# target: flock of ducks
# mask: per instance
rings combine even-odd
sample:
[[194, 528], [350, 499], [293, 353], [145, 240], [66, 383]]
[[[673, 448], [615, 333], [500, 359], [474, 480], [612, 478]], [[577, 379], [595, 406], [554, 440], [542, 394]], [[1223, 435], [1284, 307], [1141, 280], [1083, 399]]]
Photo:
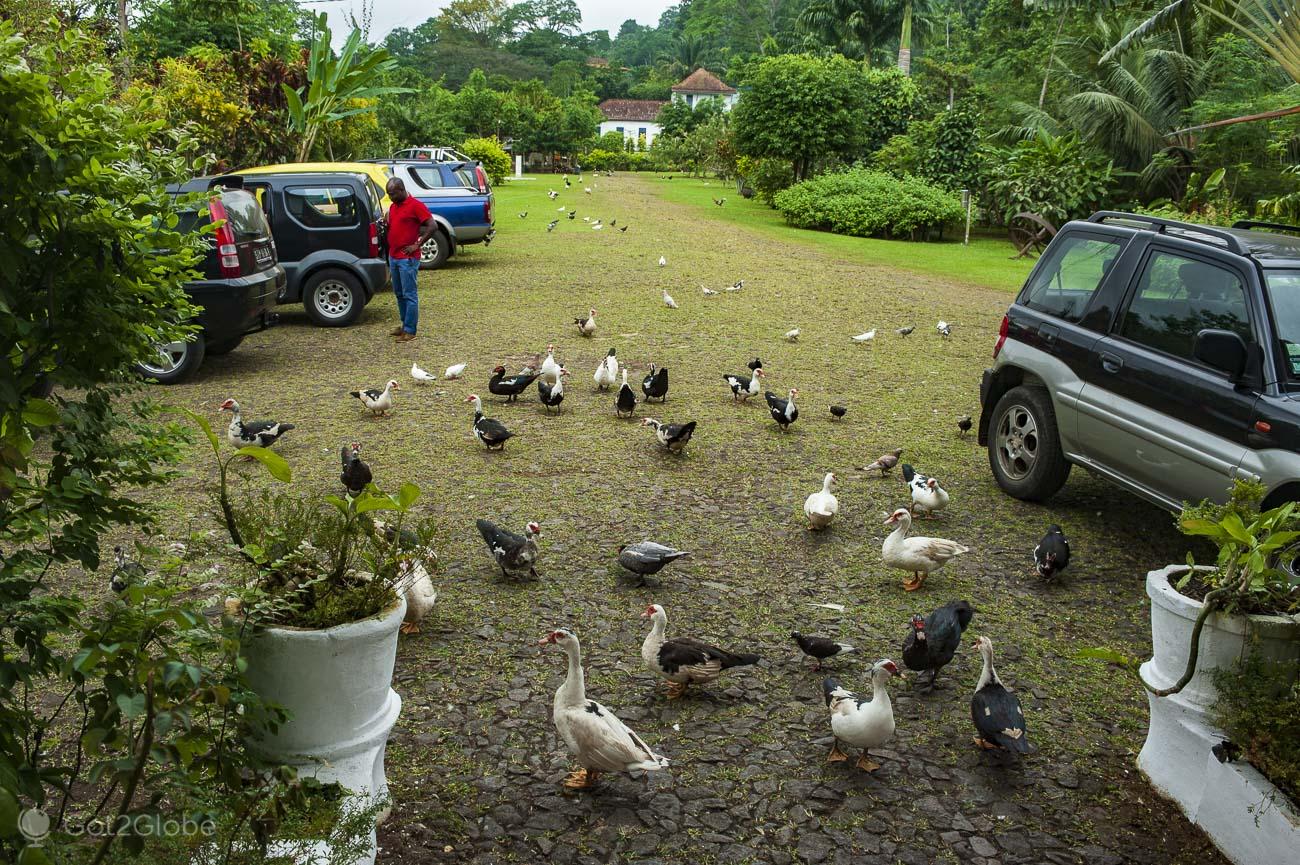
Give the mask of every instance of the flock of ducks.
[[[553, 700], [553, 723], [579, 767], [563, 780], [569, 788], [591, 788], [603, 772], [660, 771], [670, 764], [607, 707], [587, 696], [578, 636], [563, 628], [552, 631], [538, 643], [559, 648], [567, 656], [567, 673]], [[949, 507], [952, 498], [939, 482], [903, 462], [900, 468], [912, 502], [891, 512], [883, 525], [894, 527], [881, 544], [884, 564], [909, 574], [902, 587], [911, 593], [922, 588], [928, 576], [971, 549], [953, 540], [910, 535], [915, 517], [934, 519]], [[856, 767], [869, 772], [881, 768], [869, 754], [892, 739], [896, 727], [887, 685], [904, 672], [891, 658], [881, 658], [870, 669], [871, 696], [863, 699], [829, 676], [821, 686], [834, 741], [827, 762], [847, 760], [841, 743], [861, 750]], [[650, 604], [641, 615], [652, 623], [640, 651], [646, 667], [667, 683], [669, 700], [681, 698], [691, 686], [712, 684], [728, 670], [759, 663], [758, 654], [728, 651], [696, 638], [667, 636], [667, 613], [661, 605]], [[973, 641], [983, 663], [970, 705], [979, 748], [1020, 754], [1031, 751], [1020, 702], [1002, 684], [994, 667], [992, 641], [982, 635]], [[913, 616], [901, 649], [905, 668], [929, 674], [927, 689], [956, 652], [976, 610], [966, 601], [953, 601], [924, 616]], [[487, 391], [512, 403], [535, 384], [539, 402], [549, 411], [561, 411], [569, 370], [556, 360], [553, 343], [540, 363], [535, 359], [512, 376], [503, 364], [494, 368]], [[482, 518], [475, 524], [493, 562], [506, 579], [538, 579], [541, 526], [530, 521], [521, 535]], [[631, 418], [639, 404], [667, 403], [669, 369], [652, 364], [640, 384], [641, 400], [628, 382], [628, 371], [611, 348], [592, 374], [596, 392], [614, 391], [615, 417]], [[688, 552], [648, 540], [618, 547], [617, 563], [641, 585]], [[227, 398], [219, 408], [233, 415], [226, 435], [231, 446], [271, 446], [295, 425], [273, 421], [244, 421], [237, 401]], [[405, 560], [401, 588], [409, 603], [404, 632], [418, 631], [418, 621], [431, 608], [436, 593], [418, 555]], [[834, 471], [803, 502], [809, 532], [831, 528], [840, 508]], [[1059, 526], [1053, 524], [1032, 552], [1038, 576], [1051, 580], [1069, 565], [1069, 544]], [[487, 450], [501, 450], [515, 434], [500, 421], [486, 416], [478, 393], [465, 398], [474, 407], [473, 435]], [[641, 422], [667, 452], [681, 453], [696, 432], [696, 421], [668, 422], [645, 416]], [[360, 494], [373, 480], [372, 471], [362, 458], [360, 443], [342, 446], [340, 480], [349, 496]], [[856, 651], [850, 644], [794, 632], [791, 637], [820, 670], [823, 661]], [[736, 403], [757, 396], [768, 373], [755, 357], [745, 373], [721, 376]], [[350, 392], [373, 417], [389, 416], [400, 384], [394, 378], [381, 387]], [[790, 387], [784, 399], [771, 391], [763, 392], [772, 421], [785, 432], [799, 419], [798, 388]], [[884, 479], [899, 465], [903, 449], [893, 449], [862, 468]], [[597, 330], [597, 309], [572, 320], [581, 337], [593, 337]], [[129, 566], [119, 548], [113, 586], [127, 583]], [[440, 380], [413, 362], [409, 375], [418, 385]], [[460, 379], [468, 365], [461, 363], [446, 368], [442, 380]], [[874, 341], [875, 328], [851, 337], [857, 344]], [[969, 415], [957, 419], [962, 437], [973, 427]], [[952, 325], [939, 320], [935, 332], [949, 337]], [[848, 408], [832, 404], [831, 419], [843, 418]], [[916, 329], [911, 324], [894, 331], [905, 338]], [[795, 327], [783, 337], [795, 343], [801, 332]], [[674, 310], [677, 304], [665, 289], [663, 303]], [[743, 279], [723, 290], [741, 291]], [[719, 292], [700, 286], [706, 297]]]

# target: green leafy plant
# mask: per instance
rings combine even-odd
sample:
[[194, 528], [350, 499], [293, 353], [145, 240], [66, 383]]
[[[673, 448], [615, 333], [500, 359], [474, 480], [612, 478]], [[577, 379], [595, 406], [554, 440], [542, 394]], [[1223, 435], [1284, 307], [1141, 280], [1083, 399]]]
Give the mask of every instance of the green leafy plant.
[[371, 100], [382, 96], [409, 92], [409, 88], [372, 84], [373, 80], [380, 74], [393, 68], [396, 63], [382, 47], [363, 51], [361, 31], [353, 29], [338, 56], [334, 56], [326, 14], [321, 13], [315, 20], [316, 37], [310, 48], [307, 70], [307, 85], [296, 89], [283, 82], [281, 87], [287, 102], [289, 127], [301, 136], [297, 152], [297, 161], [306, 161], [311, 153], [317, 137], [326, 124], [358, 114], [375, 111], [375, 104]]
[[1220, 504], [1209, 500], [1185, 507], [1177, 522], [1182, 532], [1190, 536], [1205, 538], [1219, 547], [1215, 567], [1211, 570], [1198, 570], [1192, 553], [1188, 553], [1186, 570], [1173, 588], [1200, 598], [1202, 606], [1191, 631], [1187, 666], [1181, 677], [1171, 686], [1157, 689], [1141, 677], [1136, 660], [1107, 649], [1086, 649], [1081, 656], [1115, 663], [1134, 672], [1147, 690], [1158, 697], [1179, 693], [1196, 674], [1201, 632], [1208, 617], [1215, 613], [1300, 615], [1300, 576], [1293, 566], [1300, 527], [1297, 502], [1288, 502], [1260, 513], [1259, 507], [1265, 491], [1261, 484], [1235, 480], [1227, 503]]
[[1215, 708], [1216, 721], [1232, 742], [1240, 747], [1246, 759], [1293, 801], [1300, 801], [1300, 683], [1293, 664], [1283, 664], [1252, 654], [1237, 667], [1216, 672], [1215, 683], [1219, 696]]
[[1071, 219], [1087, 215], [1108, 200], [1115, 178], [1111, 163], [1099, 154], [1086, 148], [1074, 136], [1056, 136], [1040, 129], [1034, 136], [1018, 142], [1009, 149], [992, 149], [987, 153], [988, 183], [982, 200], [987, 202], [992, 215], [1002, 223], [1021, 212], [1038, 213], [1058, 226]]
[[461, 145], [461, 149], [464, 154], [481, 163], [493, 186], [502, 182], [512, 171], [510, 156], [503, 148], [496, 137], [466, 139]]
[[792, 225], [863, 237], [875, 236], [925, 239], [931, 231], [960, 220], [963, 214], [959, 197], [915, 177], [897, 177], [862, 169], [824, 175], [798, 184], [775, 195], [772, 203]]

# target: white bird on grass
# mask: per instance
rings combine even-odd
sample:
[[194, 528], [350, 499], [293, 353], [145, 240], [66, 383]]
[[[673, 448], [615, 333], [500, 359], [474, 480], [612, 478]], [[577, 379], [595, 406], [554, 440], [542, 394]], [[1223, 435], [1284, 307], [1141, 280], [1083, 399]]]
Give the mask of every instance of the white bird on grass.
[[460, 363], [448, 367], [445, 372], [444, 378], [448, 380], [453, 380], [458, 379], [465, 370], [467, 366], [467, 363]]
[[413, 362], [411, 367], [410, 374], [412, 378], [418, 383], [426, 383], [437, 380], [437, 377], [423, 369]]
[[945, 337], [950, 336], [951, 330], [951, 325], [947, 322], [941, 319], [936, 326], [936, 330], [940, 335]]
[[851, 337], [852, 340], [859, 343], [866, 343], [872, 341], [876, 334], [876, 329], [871, 330]]
[[799, 328], [795, 328], [788, 331], [783, 335], [785, 339], [790, 342], [797, 342], [801, 332]]
[[742, 289], [745, 281], [741, 279], [736, 281], [733, 285], [725, 288], [725, 290], [731, 292], [738, 291]]
[[591, 226], [593, 230], [598, 230], [603, 229], [604, 225], [602, 224], [600, 220], [598, 220]]
[[704, 296], [717, 296], [718, 292], [701, 285], [701, 290]]
[[557, 208], [557, 212], [564, 212], [567, 210], [567, 206], [559, 206], [561, 207]]
[[667, 266], [667, 261], [666, 257], [661, 255], [657, 264], [661, 267]]
[[678, 305], [666, 289], [663, 292], [663, 303], [669, 308], [674, 309], [678, 309]]

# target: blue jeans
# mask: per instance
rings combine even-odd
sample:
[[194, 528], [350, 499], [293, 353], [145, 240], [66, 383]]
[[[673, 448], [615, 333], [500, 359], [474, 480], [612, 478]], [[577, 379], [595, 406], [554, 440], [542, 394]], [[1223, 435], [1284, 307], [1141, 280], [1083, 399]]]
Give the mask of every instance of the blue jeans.
[[417, 279], [420, 261], [418, 258], [398, 258], [390, 257], [389, 261], [391, 277], [399, 315], [404, 330], [408, 333], [416, 334], [418, 321], [418, 302]]

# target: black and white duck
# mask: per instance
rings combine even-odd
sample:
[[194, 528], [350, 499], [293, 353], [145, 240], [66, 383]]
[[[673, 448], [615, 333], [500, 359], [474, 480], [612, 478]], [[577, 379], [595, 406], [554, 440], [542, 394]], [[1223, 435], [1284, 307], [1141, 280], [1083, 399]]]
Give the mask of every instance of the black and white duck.
[[123, 592], [131, 585], [139, 582], [147, 576], [147, 569], [138, 561], [129, 561], [122, 546], [115, 546], [113, 551], [115, 565], [110, 577], [110, 587], [112, 591], [119, 594]]
[[824, 697], [831, 716], [831, 725], [834, 741], [826, 762], [846, 761], [847, 757], [839, 747], [841, 741], [862, 750], [856, 767], [868, 772], [878, 770], [881, 766], [870, 759], [869, 750], [882, 747], [892, 738], [895, 731], [895, 721], [891, 702], [886, 685], [891, 677], [900, 674], [892, 659], [881, 659], [873, 665], [871, 676], [873, 694], [870, 700], [862, 700], [854, 693], [842, 687], [835, 678], [826, 678], [823, 683]]
[[1051, 523], [1046, 533], [1035, 548], [1033, 554], [1036, 572], [1044, 580], [1052, 580], [1067, 567], [1070, 561], [1070, 549], [1068, 541], [1059, 525]]
[[644, 378], [641, 386], [647, 401], [652, 400], [666, 401], [669, 383], [667, 367], [658, 368], [655, 364], [651, 364], [649, 373]]
[[971, 703], [972, 719], [978, 734], [975, 738], [975, 744], [986, 750], [1001, 750], [1019, 754], [1028, 753], [1033, 750], [1027, 738], [1025, 721], [1020, 703], [1017, 697], [1002, 684], [993, 665], [993, 648], [990, 638], [981, 636], [975, 639], [975, 645], [982, 657], [983, 665]]
[[488, 384], [489, 392], [495, 395], [506, 396], [507, 402], [516, 400], [541, 374], [536, 372], [522, 372], [513, 376], [506, 377], [506, 367], [499, 365], [493, 369], [493, 375]]
[[690, 684], [706, 684], [717, 680], [726, 669], [756, 664], [760, 659], [758, 655], [733, 653], [696, 639], [687, 637], [665, 638], [667, 616], [662, 605], [654, 604], [647, 607], [641, 617], [652, 619], [652, 628], [643, 642], [641, 653], [647, 667], [668, 682], [668, 698], [673, 699], [681, 697]]
[[684, 424], [675, 424], [663, 423], [653, 418], [643, 418], [642, 425], [654, 428], [657, 440], [672, 453], [680, 453], [692, 437], [697, 424], [694, 420]]
[[929, 518], [933, 517], [937, 512], [947, 507], [950, 500], [949, 494], [939, 484], [936, 478], [926, 476], [919, 473], [909, 464], [903, 464], [902, 471], [904, 480], [908, 485], [911, 493], [913, 514], [922, 514]]
[[543, 380], [537, 380], [537, 387], [539, 400], [549, 413], [553, 407], [559, 413], [564, 397], [563, 377], [570, 375], [566, 368], [561, 367], [559, 375], [554, 384], [550, 384]]
[[355, 496], [363, 491], [373, 478], [371, 469], [360, 457], [361, 445], [355, 442], [350, 445], [343, 445], [340, 452], [342, 467], [340, 480], [349, 494]]
[[480, 519], [475, 522], [477, 528], [487, 546], [491, 556], [507, 578], [537, 577], [535, 566], [539, 553], [539, 548], [536, 539], [540, 534], [540, 525], [535, 522], [528, 522], [526, 529], [527, 535], [518, 535], [500, 527], [486, 519]]
[[596, 308], [591, 308], [589, 312], [589, 316], [584, 318], [575, 318], [574, 323], [578, 328], [580, 335], [587, 337], [593, 336], [596, 328]]
[[723, 376], [733, 394], [733, 401], [746, 401], [750, 397], [759, 394], [759, 380], [766, 375], [760, 367], [752, 370], [751, 376], [746, 376], [727, 374]]
[[239, 403], [233, 399], [226, 399], [219, 407], [221, 411], [231, 412], [233, 416], [227, 430], [227, 441], [236, 448], [251, 446], [271, 447], [284, 433], [296, 428], [294, 424], [268, 420], [252, 421], [246, 422], [242, 420]]
[[358, 399], [366, 409], [370, 410], [373, 416], [385, 416], [394, 406], [393, 392], [399, 390], [400, 386], [396, 380], [389, 380], [383, 389], [372, 388], [368, 389], [351, 391], [350, 395]]
[[797, 420], [799, 413], [795, 400], [799, 390], [795, 388], [790, 388], [788, 399], [781, 399], [774, 393], [769, 391], [764, 394], [772, 418], [780, 427], [782, 431], [786, 431]]
[[473, 429], [475, 436], [488, 450], [497, 449], [504, 449], [505, 442], [516, 435], [506, 428], [504, 424], [497, 420], [488, 418], [483, 414], [481, 397], [472, 393], [465, 401], [474, 404], [475, 414]]
[[615, 385], [618, 380], [619, 365], [616, 355], [616, 349], [611, 347], [606, 355], [599, 363], [593, 375], [593, 379], [597, 389], [603, 391]]

